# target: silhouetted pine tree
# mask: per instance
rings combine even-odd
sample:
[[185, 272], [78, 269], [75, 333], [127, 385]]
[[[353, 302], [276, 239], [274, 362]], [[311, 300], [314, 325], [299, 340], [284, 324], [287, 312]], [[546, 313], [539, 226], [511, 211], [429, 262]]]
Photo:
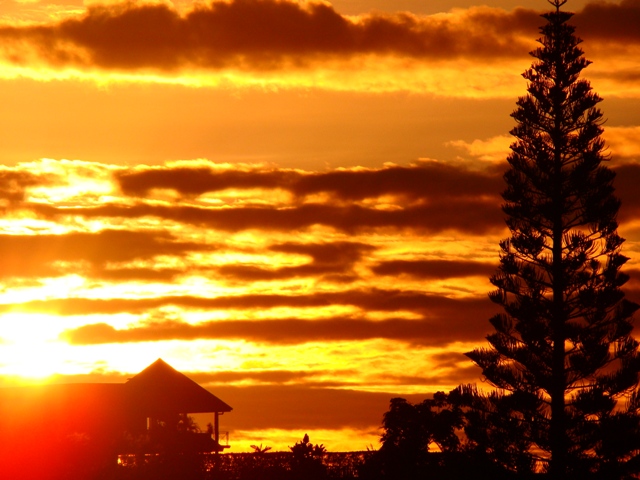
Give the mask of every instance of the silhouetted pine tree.
[[[510, 423], [498, 422], [504, 428], [512, 428], [531, 446], [529, 453], [544, 459], [552, 479], [579, 478], [570, 475], [594, 475], [600, 478], [623, 478], [637, 466], [640, 434], [638, 423], [640, 396], [636, 388], [640, 369], [639, 343], [631, 337], [631, 318], [638, 305], [624, 299], [620, 288], [629, 278], [619, 270], [628, 259], [619, 252], [624, 241], [618, 234], [616, 217], [620, 203], [613, 193], [614, 173], [601, 163], [605, 160], [601, 112], [596, 106], [602, 100], [579, 74], [590, 62], [584, 58], [574, 27], [566, 23], [573, 15], [560, 9], [567, 0], [547, 0], [556, 8], [543, 16], [548, 22], [541, 29], [540, 47], [530, 53], [536, 59], [523, 76], [528, 80], [527, 95], [518, 99], [513, 116], [518, 125], [510, 132], [516, 138], [510, 149], [503, 208], [511, 237], [501, 242], [500, 266], [490, 282], [497, 288], [489, 297], [505, 310], [490, 320], [496, 331], [487, 337], [490, 347], [477, 349], [467, 354], [481, 368], [486, 379], [499, 390], [483, 399], [495, 407], [487, 409], [487, 415], [508, 415]], [[627, 401], [622, 407], [617, 401], [624, 395]]]

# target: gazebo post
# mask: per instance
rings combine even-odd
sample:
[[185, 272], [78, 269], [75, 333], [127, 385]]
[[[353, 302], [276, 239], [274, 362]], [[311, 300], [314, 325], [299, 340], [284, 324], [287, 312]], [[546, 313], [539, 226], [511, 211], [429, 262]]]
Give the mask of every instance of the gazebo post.
[[[218, 446], [220, 446], [219, 439], [219, 412], [215, 412], [214, 415], [214, 439]], [[219, 447], [216, 451], [216, 453], [219, 453]]]

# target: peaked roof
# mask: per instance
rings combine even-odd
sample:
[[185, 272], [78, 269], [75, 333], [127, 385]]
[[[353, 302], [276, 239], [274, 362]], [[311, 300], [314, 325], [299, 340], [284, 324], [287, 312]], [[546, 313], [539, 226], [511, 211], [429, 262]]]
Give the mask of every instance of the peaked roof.
[[126, 393], [132, 404], [143, 411], [153, 413], [189, 413], [230, 412], [232, 408], [214, 395], [183, 374], [176, 370], [161, 359], [159, 359], [130, 379], [124, 385]]

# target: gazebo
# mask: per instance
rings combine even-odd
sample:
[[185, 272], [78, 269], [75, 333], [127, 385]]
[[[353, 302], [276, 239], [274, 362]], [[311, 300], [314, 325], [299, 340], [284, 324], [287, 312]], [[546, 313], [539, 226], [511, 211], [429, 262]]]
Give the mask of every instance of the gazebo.
[[[190, 453], [203, 453], [220, 452], [229, 447], [220, 443], [219, 416], [232, 410], [230, 406], [159, 358], [142, 371], [124, 383], [89, 383], [55, 384], [0, 388], [0, 478], [12, 478], [24, 480], [51, 480], [73, 478], [73, 468], [95, 468], [113, 463], [119, 455], [135, 454]], [[194, 431], [188, 414], [212, 414], [212, 424], [206, 432]]]
[[[151, 435], [169, 437], [174, 433], [191, 434], [182, 436], [192, 440], [200, 437], [202, 448], [207, 447], [206, 439], [212, 439], [213, 443], [208, 444], [213, 448], [207, 451], [221, 451], [229, 446], [220, 444], [219, 417], [232, 410], [230, 406], [186, 376], [172, 367], [160, 358], [124, 384], [124, 394], [129, 426], [128, 430], [132, 433], [141, 433], [146, 432]], [[195, 436], [193, 431], [189, 433], [188, 414], [200, 414], [203, 413], [213, 414], [213, 421], [209, 432]]]

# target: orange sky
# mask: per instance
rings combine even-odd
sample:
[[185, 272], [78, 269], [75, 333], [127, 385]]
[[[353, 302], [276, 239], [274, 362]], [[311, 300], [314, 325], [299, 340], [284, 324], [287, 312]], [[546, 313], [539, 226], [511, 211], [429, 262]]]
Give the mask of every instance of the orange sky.
[[[381, 419], [393, 395], [419, 400], [429, 393], [480, 380], [478, 370], [461, 354], [484, 342], [495, 307], [487, 300], [488, 278], [497, 264], [499, 240], [506, 236], [499, 199], [515, 100], [526, 91], [521, 72], [530, 64], [544, 0], [479, 2], [447, 0], [433, 1], [340, 0], [331, 4], [265, 0], [99, 3], [74, 1], [64, 3], [29, 1], [0, 3], [0, 203], [4, 214], [0, 219], [0, 385], [39, 381], [123, 381], [160, 357], [208, 388], [235, 409], [222, 418], [221, 431], [229, 430], [232, 451], [248, 451], [251, 443], [285, 449], [306, 434], [332, 451], [376, 448]], [[585, 72], [605, 101], [606, 132], [623, 207], [619, 217], [632, 279], [626, 292], [640, 301], [640, 195], [640, 0], [589, 2], [569, 0], [586, 54], [594, 63]]]

